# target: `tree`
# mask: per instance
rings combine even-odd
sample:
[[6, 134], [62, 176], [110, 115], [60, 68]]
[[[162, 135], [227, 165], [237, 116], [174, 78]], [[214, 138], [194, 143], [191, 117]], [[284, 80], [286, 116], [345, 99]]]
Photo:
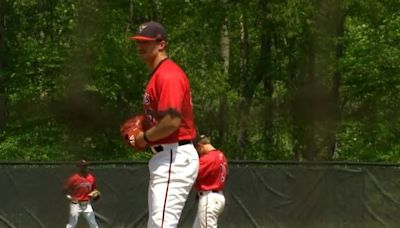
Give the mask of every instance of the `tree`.
[[344, 10], [342, 1], [315, 1], [308, 5], [310, 14], [305, 20], [303, 38], [298, 46], [302, 48], [299, 57], [290, 61], [290, 65], [296, 68], [288, 70], [291, 76], [292, 94], [293, 98], [291, 111], [293, 118], [295, 128], [293, 130], [295, 142], [294, 147], [295, 160], [310, 160], [331, 159], [333, 155], [336, 142], [334, 139], [336, 134], [336, 126], [340, 112], [339, 105], [340, 73], [334, 70], [341, 55], [341, 44], [337, 42], [343, 36], [344, 20]]
[[6, 122], [6, 113], [7, 111], [6, 102], [5, 87], [6, 89], [4, 73], [6, 53], [5, 35], [5, 21], [6, 7], [6, 1], [4, 0], [0, 0], [0, 131], [1, 133], [4, 129]]
[[399, 1], [350, 0], [328, 1], [289, 0], [247, 1], [186, 1], [124, 0], [107, 1], [41, 0], [0, 0], [0, 159], [54, 160], [73, 159], [84, 154], [89, 159], [147, 159], [152, 155], [134, 153], [122, 143], [119, 137], [119, 125], [130, 116], [142, 111], [143, 87], [151, 74], [137, 57], [134, 42], [128, 39], [142, 22], [153, 19], [161, 22], [166, 27], [169, 38], [169, 55], [183, 67], [191, 82], [196, 124], [200, 132], [210, 134], [213, 140], [231, 159], [358, 160], [381, 161], [398, 161], [400, 144], [396, 137], [400, 133], [399, 80], [400, 76], [398, 36], [400, 23]]

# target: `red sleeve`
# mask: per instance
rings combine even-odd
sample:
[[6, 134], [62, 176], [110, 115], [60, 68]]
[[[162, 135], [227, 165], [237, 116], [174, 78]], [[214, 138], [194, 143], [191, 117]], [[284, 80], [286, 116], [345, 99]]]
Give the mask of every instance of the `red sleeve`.
[[157, 110], [161, 111], [165, 111], [169, 109], [173, 109], [180, 113], [182, 112], [182, 107], [184, 96], [187, 90], [186, 90], [184, 82], [184, 77], [181, 76], [179, 72], [173, 72], [169, 73], [165, 73], [160, 75], [157, 81], [156, 85], [159, 92], [159, 96], [160, 100], [159, 99]]
[[96, 181], [96, 177], [95, 179], [94, 175], [92, 175], [93, 180], [92, 181], [92, 190], [98, 189], [97, 188]]
[[64, 185], [64, 189], [66, 190], [69, 190], [73, 177], [74, 176], [72, 176], [68, 177], [69, 178], [65, 181]]

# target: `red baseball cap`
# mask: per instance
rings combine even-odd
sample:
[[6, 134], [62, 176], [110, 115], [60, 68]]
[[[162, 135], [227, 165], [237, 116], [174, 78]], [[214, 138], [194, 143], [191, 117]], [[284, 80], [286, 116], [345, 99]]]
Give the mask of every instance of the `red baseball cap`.
[[163, 26], [159, 23], [154, 21], [150, 21], [144, 23], [140, 25], [138, 30], [137, 31], [135, 36], [128, 37], [130, 38], [128, 39], [137, 40], [155, 40], [160, 41], [162, 40], [167, 41], [167, 36], [166, 31]]

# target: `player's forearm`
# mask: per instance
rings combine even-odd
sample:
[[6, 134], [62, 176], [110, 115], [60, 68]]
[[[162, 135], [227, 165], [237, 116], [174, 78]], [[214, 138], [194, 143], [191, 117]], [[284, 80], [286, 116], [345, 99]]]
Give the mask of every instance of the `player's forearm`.
[[146, 136], [149, 142], [160, 140], [168, 136], [174, 132], [178, 129], [181, 123], [181, 121], [180, 117], [169, 115], [165, 115], [157, 125], [153, 127], [146, 131]]

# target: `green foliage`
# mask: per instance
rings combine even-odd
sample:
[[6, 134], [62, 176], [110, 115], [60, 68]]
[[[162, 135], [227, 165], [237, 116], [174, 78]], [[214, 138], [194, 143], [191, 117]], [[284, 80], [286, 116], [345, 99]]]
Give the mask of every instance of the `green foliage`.
[[[170, 57], [180, 64], [190, 78], [197, 126], [200, 131], [211, 135], [216, 146], [224, 150], [230, 159], [268, 159], [275, 160], [308, 159], [312, 160], [327, 159], [369, 161], [398, 161], [400, 157], [397, 137], [400, 127], [399, 107], [400, 49], [399, 43], [400, 25], [399, 3], [395, 1], [351, 0], [333, 1], [279, 0], [265, 1], [153, 1], [99, 0], [95, 1], [49, 0], [7, 0], [4, 28], [6, 38], [2, 72], [7, 100], [7, 124], [0, 136], [0, 160], [70, 160], [84, 157], [94, 160], [121, 160], [125, 159], [146, 160], [151, 157], [151, 153], [136, 153], [123, 144], [119, 136], [119, 126], [125, 118], [142, 111], [142, 93], [150, 73], [137, 57], [134, 43], [128, 39], [142, 22], [151, 19], [162, 21], [168, 31]], [[221, 46], [221, 32], [224, 25], [228, 27], [229, 47], [229, 70], [225, 72]], [[344, 34], [339, 34], [340, 15], [344, 15]], [[335, 73], [339, 76], [339, 90], [335, 91]], [[334, 155], [326, 151], [335, 145]], [[337, 51], [341, 46], [344, 50], [341, 56]]]
[[348, 48], [346, 54], [341, 63], [345, 77], [343, 89], [344, 100], [349, 100], [345, 104], [345, 117], [343, 132], [343, 153], [352, 156], [353, 159], [358, 160], [398, 161], [399, 159], [397, 136], [399, 132], [399, 121], [400, 107], [398, 103], [400, 96], [399, 78], [400, 72], [400, 67], [398, 63], [400, 60], [400, 47], [398, 44], [398, 36], [400, 33], [400, 16], [397, 12], [393, 14], [381, 19], [380, 24], [370, 23], [362, 18], [355, 18], [347, 21], [348, 27], [348, 32], [345, 38]]
[[66, 152], [62, 146], [63, 138], [67, 136], [62, 134], [62, 126], [56, 126], [52, 120], [45, 121], [42, 119], [38, 118], [24, 121], [15, 122], [6, 129], [6, 133], [0, 136], [4, 139], [0, 145], [0, 155], [3, 159], [12, 160], [34, 160], [38, 161], [43, 160], [59, 160], [60, 158], [71, 159], [71, 155]]

